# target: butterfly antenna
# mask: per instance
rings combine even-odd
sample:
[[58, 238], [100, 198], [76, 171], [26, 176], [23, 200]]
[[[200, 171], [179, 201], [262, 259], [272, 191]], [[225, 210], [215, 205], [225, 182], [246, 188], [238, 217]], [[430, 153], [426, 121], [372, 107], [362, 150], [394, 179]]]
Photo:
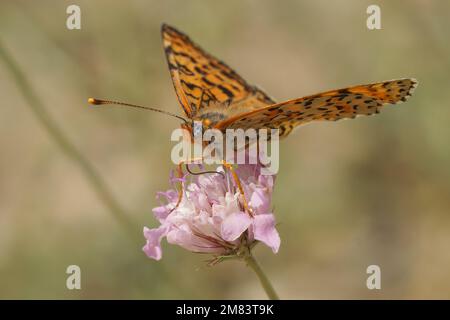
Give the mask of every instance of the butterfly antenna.
[[224, 173], [216, 171], [208, 171], [194, 172], [190, 170], [189, 164], [186, 163], [186, 169], [191, 175], [195, 175], [210, 174], [219, 174], [223, 176], [225, 179], [225, 177]]
[[177, 118], [183, 121], [187, 124], [189, 123], [186, 119], [178, 115], [165, 111], [155, 108], [144, 106], [127, 103], [117, 101], [109, 100], [105, 100], [92, 98], [88, 98], [88, 102], [93, 105], [113, 105], [126, 106], [136, 108], [144, 109], [161, 113]]

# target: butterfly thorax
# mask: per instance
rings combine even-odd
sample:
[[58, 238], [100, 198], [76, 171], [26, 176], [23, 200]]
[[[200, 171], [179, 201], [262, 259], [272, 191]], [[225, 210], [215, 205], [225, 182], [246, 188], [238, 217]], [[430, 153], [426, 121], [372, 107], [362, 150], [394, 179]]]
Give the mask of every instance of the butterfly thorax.
[[[242, 110], [226, 103], [215, 102], [211, 102], [207, 108], [198, 109], [197, 113], [192, 117], [190, 123], [182, 124], [182, 128], [186, 129], [193, 140], [197, 136], [203, 136], [206, 130], [213, 129], [219, 129], [224, 134], [224, 138], [226, 141], [226, 128], [217, 128], [216, 125], [236, 115], [240, 114]], [[205, 142], [205, 146], [209, 144]]]
[[207, 108], [199, 108], [196, 114], [191, 118], [195, 121], [202, 121], [206, 127], [212, 127], [219, 122], [241, 114], [244, 114], [250, 111], [261, 108], [267, 105], [253, 98], [248, 98], [237, 101], [233, 101], [233, 103], [225, 102], [210, 102]]
[[234, 108], [230, 108], [227, 104], [223, 103], [211, 103], [208, 108], [199, 109], [197, 114], [191, 120], [201, 122], [203, 126], [203, 130], [214, 128], [216, 124], [222, 121], [227, 119], [235, 114], [236, 110]]

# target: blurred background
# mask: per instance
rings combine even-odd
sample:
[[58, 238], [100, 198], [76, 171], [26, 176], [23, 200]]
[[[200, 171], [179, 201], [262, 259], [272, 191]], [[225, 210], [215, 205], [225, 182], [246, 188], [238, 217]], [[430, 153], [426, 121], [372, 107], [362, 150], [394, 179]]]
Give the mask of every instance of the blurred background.
[[[301, 128], [281, 143], [280, 168], [273, 202], [283, 244], [277, 256], [264, 246], [258, 246], [254, 253], [283, 299], [450, 298], [450, 106], [450, 43], [448, 39], [450, 3], [445, 1], [375, 1], [381, 7], [382, 31], [366, 29], [366, 8], [374, 1], [255, 1], [108, 1], [4, 0], [0, 2], [0, 41], [24, 74], [36, 96], [27, 98], [5, 61], [0, 59], [0, 298], [127, 299], [211, 299], [266, 298], [255, 276], [243, 263], [226, 262], [213, 267], [205, 267], [204, 258], [164, 242], [163, 259], [158, 262], [148, 259], [142, 251], [142, 227], [158, 225], [150, 210], [158, 204], [154, 193], [169, 188], [171, 133], [179, 121], [162, 115], [112, 107], [95, 109], [87, 105], [87, 97], [109, 98], [161, 108], [181, 114], [168, 72], [160, 38], [160, 24], [166, 22], [182, 30], [210, 52], [225, 61], [251, 83], [259, 85], [279, 101], [346, 86], [404, 77], [416, 77], [420, 85], [407, 104], [386, 107], [380, 115], [335, 123], [317, 123]], [[40, 102], [75, 147], [91, 163], [131, 222], [128, 229], [116, 220], [76, 161], [58, 145], [42, 124], [42, 115], [30, 106]], [[82, 290], [67, 290], [65, 269], [73, 263], [82, 267]], [[382, 290], [366, 289], [366, 267], [373, 264], [381, 266]], [[66, 7], [72, 3], [81, 6], [81, 30], [66, 29]]]

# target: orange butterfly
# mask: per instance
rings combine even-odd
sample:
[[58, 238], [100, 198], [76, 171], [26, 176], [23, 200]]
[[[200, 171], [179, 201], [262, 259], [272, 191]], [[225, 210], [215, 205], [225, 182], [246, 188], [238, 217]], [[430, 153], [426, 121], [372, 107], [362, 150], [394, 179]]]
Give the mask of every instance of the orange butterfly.
[[193, 127], [194, 121], [201, 121], [204, 129], [215, 128], [224, 132], [227, 128], [279, 129], [279, 137], [285, 137], [297, 126], [316, 120], [330, 120], [334, 121], [346, 118], [354, 118], [359, 115], [371, 115], [379, 112], [382, 107], [387, 104], [396, 104], [404, 101], [411, 96], [418, 83], [414, 78], [400, 79], [350, 87], [321, 93], [278, 103], [257, 87], [249, 84], [231, 68], [224, 63], [203, 50], [186, 35], [171, 26], [163, 24], [161, 30], [163, 43], [170, 72], [179, 102], [189, 120], [179, 116], [157, 109], [107, 100], [89, 99], [91, 104], [117, 104], [150, 109], [177, 117], [185, 122], [182, 127], [188, 130], [193, 136]]
[[[285, 137], [297, 126], [316, 120], [337, 120], [345, 118], [353, 118], [359, 115], [370, 115], [377, 112], [386, 104], [394, 104], [405, 101], [412, 93], [417, 84], [416, 79], [401, 79], [351, 87], [330, 91], [279, 103], [275, 103], [269, 96], [255, 86], [249, 84], [226, 64], [204, 51], [187, 36], [174, 28], [164, 24], [162, 28], [162, 35], [164, 48], [175, 89], [180, 103], [186, 114], [190, 119], [202, 122], [205, 129], [214, 128], [222, 130], [229, 128], [279, 129], [280, 137]], [[192, 132], [190, 125], [185, 127]]]
[[[158, 109], [108, 100], [102, 100], [90, 98], [89, 102], [95, 105], [115, 104], [148, 109], [173, 116], [184, 121], [183, 128], [187, 129], [192, 137], [198, 134], [194, 122], [201, 121], [203, 130], [218, 129], [225, 133], [225, 129], [279, 129], [279, 137], [285, 137], [297, 126], [316, 120], [337, 120], [378, 113], [385, 104], [395, 104], [405, 101], [413, 92], [417, 85], [416, 79], [400, 79], [350, 87], [321, 93], [278, 103], [257, 87], [249, 84], [232, 69], [224, 63], [203, 50], [186, 35], [170, 26], [162, 24], [162, 39], [170, 72], [178, 99], [188, 119]], [[246, 211], [252, 214], [248, 206], [239, 179], [230, 165], [224, 162], [224, 166], [230, 170], [243, 197], [243, 203]], [[176, 208], [179, 204], [183, 193], [181, 188]], [[182, 176], [181, 162], [178, 167], [180, 176]]]

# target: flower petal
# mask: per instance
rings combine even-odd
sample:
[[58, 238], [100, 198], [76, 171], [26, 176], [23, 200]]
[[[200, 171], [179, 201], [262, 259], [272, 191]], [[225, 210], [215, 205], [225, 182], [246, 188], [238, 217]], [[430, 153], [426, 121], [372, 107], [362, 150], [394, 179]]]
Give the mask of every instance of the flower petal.
[[169, 208], [166, 206], [160, 206], [152, 209], [152, 211], [154, 215], [158, 220], [161, 223], [166, 219], [170, 212]]
[[146, 254], [147, 256], [156, 260], [160, 260], [162, 258], [161, 239], [167, 234], [168, 228], [164, 226], [160, 226], [159, 228], [151, 229], [144, 227], [143, 233], [147, 241], [145, 245], [142, 249]]
[[158, 260], [162, 258], [161, 239], [166, 236], [168, 243], [178, 245], [190, 251], [220, 254], [228, 253], [238, 249], [241, 244], [239, 239], [245, 231], [249, 242], [259, 240], [271, 248], [275, 252], [279, 251], [280, 239], [275, 226], [275, 221], [270, 208], [275, 176], [262, 176], [260, 163], [256, 164], [250, 164], [238, 165], [236, 172], [249, 205], [255, 216], [249, 216], [246, 212], [242, 212], [242, 196], [236, 185], [235, 179], [230, 171], [219, 167], [226, 175], [226, 179], [221, 175], [217, 173], [198, 175], [187, 180], [186, 176], [178, 177], [172, 173], [169, 181], [173, 184], [183, 183], [183, 196], [180, 203], [178, 203], [179, 195], [176, 190], [169, 190], [165, 192], [159, 192], [158, 196], [162, 199], [160, 206], [153, 209], [154, 214], [161, 224], [158, 228], [152, 229], [144, 228], [144, 232], [147, 242], [143, 250], [149, 257]]
[[257, 213], [261, 213], [268, 212], [270, 208], [271, 198], [270, 199], [270, 194], [261, 188], [257, 188], [253, 193], [251, 197], [250, 202], [252, 208], [256, 209]]
[[221, 254], [225, 252], [225, 248], [215, 243], [208, 240], [208, 239], [197, 236], [186, 230], [176, 229], [172, 229], [167, 235], [167, 239], [168, 243], [178, 245], [190, 251], [195, 252], [212, 253], [217, 254]]
[[223, 221], [221, 227], [221, 236], [224, 240], [229, 241], [233, 241], [237, 239], [250, 225], [252, 221], [251, 217], [246, 213], [242, 212], [237, 212], [239, 213], [234, 213], [227, 216]]
[[253, 226], [254, 238], [262, 242], [271, 248], [274, 253], [278, 252], [280, 245], [280, 238], [278, 233], [275, 227], [275, 219], [273, 214], [261, 214], [254, 217]]

